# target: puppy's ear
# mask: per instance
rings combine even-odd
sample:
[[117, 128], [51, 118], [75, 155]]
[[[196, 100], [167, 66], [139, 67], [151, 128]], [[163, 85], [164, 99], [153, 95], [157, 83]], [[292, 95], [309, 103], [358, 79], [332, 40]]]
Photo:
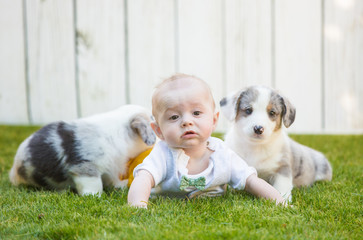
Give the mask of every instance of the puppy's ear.
[[292, 105], [288, 99], [280, 95], [281, 99], [282, 107], [283, 107], [282, 116], [283, 122], [286, 128], [288, 128], [293, 123], [295, 119], [296, 111], [295, 107]]
[[146, 144], [150, 146], [154, 144], [156, 140], [156, 137], [150, 125], [150, 120], [146, 118], [147, 117], [141, 115], [137, 115], [132, 119], [130, 123], [131, 129], [135, 132], [141, 137], [145, 144]]
[[151, 122], [151, 127], [156, 135], [162, 140], [165, 140], [162, 133], [160, 128], [158, 124], [155, 122]]
[[233, 93], [224, 98], [220, 101], [220, 105], [222, 114], [230, 121], [231, 121], [235, 120], [237, 113], [238, 107], [237, 105], [240, 94], [241, 96], [241, 91], [239, 91], [234, 93]]

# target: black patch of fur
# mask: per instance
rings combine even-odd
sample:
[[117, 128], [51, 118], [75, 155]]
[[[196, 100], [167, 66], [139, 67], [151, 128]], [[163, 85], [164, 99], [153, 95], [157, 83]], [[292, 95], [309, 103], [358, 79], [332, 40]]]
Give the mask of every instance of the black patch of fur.
[[45, 178], [50, 178], [57, 182], [64, 182], [67, 178], [60, 163], [60, 159], [58, 159], [56, 151], [49, 140], [50, 133], [54, 132], [60, 123], [53, 123], [44, 127], [35, 133], [29, 143], [30, 161], [35, 168], [32, 177], [35, 182], [39, 185], [45, 187], [50, 187], [47, 182]]
[[228, 99], [224, 98], [220, 101], [220, 106], [222, 107], [226, 105], [227, 104], [227, 100]]
[[66, 159], [66, 163], [74, 165], [79, 164], [84, 162], [88, 162], [88, 160], [84, 159], [82, 159], [78, 151], [79, 147], [79, 144], [76, 139], [75, 134], [75, 127], [66, 123], [62, 122], [60, 122], [58, 126], [57, 131], [58, 134], [62, 140], [62, 146], [64, 150], [64, 154], [67, 158]]
[[[55, 122], [57, 123], [52, 123], [44, 127], [34, 134], [29, 143], [30, 160], [35, 169], [32, 175], [33, 180], [39, 185], [47, 188], [51, 188], [51, 185], [47, 181], [48, 178], [55, 182], [60, 183], [70, 179], [68, 168], [67, 170], [62, 164], [62, 160], [65, 159], [65, 162], [70, 165], [75, 165], [84, 163], [89, 161], [81, 158], [78, 149], [79, 144], [76, 139], [75, 134], [75, 127], [64, 122]], [[59, 155], [52, 142], [54, 140], [51, 136], [58, 136], [61, 141], [61, 146], [59, 146], [63, 151], [62, 155]]]
[[297, 169], [297, 172], [294, 177], [295, 178], [299, 177], [302, 173], [302, 167], [303, 161], [303, 157], [300, 157], [299, 161], [299, 165]]
[[19, 167], [17, 171], [18, 175], [22, 177], [23, 179], [27, 180], [28, 178], [26, 172], [26, 167], [25, 169], [24, 165], [23, 165]]

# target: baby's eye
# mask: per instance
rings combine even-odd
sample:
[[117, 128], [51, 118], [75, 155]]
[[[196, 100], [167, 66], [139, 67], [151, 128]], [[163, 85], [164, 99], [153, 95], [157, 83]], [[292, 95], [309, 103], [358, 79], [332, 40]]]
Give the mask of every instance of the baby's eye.
[[171, 120], [176, 120], [180, 117], [177, 115], [173, 115], [168, 119]]
[[201, 111], [195, 111], [194, 110], [193, 115], [198, 116], [201, 114]]

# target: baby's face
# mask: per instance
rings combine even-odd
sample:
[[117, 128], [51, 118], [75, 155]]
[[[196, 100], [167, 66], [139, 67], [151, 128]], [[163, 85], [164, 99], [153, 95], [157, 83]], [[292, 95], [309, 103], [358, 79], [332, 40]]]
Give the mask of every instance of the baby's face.
[[210, 92], [200, 83], [193, 82], [193, 85], [173, 87], [166, 87], [160, 92], [159, 99], [157, 106], [157, 114], [156, 118], [157, 124], [154, 129], [159, 138], [167, 142], [170, 147], [186, 149], [203, 146], [215, 128], [218, 120], [218, 113], [214, 113], [214, 104]]

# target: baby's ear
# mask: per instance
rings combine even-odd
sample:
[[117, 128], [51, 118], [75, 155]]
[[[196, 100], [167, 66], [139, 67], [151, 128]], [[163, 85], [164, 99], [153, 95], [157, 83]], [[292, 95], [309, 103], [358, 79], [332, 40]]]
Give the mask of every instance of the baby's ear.
[[240, 95], [241, 95], [241, 91], [240, 91], [233, 93], [224, 98], [220, 101], [220, 105], [222, 114], [230, 121], [232, 121], [236, 118], [237, 112], [237, 101]]
[[150, 123], [151, 127], [157, 136], [162, 140], [164, 140], [164, 137], [163, 136], [160, 128], [156, 122], [152, 122]]
[[219, 114], [221, 113], [217, 112], [214, 114], [213, 121], [214, 128], [213, 131], [216, 129], [218, 122], [219, 118]]

